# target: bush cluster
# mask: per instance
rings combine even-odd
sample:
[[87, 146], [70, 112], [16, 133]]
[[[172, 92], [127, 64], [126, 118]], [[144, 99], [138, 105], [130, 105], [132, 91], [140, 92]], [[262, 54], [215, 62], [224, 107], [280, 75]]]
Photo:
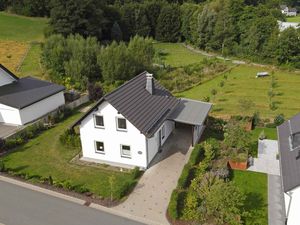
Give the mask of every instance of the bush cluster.
[[79, 134], [76, 134], [73, 130], [69, 129], [68, 129], [61, 135], [60, 135], [59, 139], [62, 144], [68, 146], [76, 148], [80, 148], [81, 146], [80, 138]]

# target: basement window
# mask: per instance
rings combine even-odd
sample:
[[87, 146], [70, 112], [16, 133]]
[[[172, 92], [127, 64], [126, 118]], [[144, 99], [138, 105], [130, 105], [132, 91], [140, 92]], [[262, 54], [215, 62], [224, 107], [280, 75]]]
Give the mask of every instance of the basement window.
[[104, 143], [99, 141], [95, 141], [95, 152], [98, 153], [104, 154], [105, 153], [104, 148]]
[[131, 147], [128, 145], [121, 145], [121, 157], [127, 158], [131, 158]]
[[300, 147], [300, 132], [298, 132], [291, 135], [291, 144], [292, 150], [296, 149], [296, 148]]

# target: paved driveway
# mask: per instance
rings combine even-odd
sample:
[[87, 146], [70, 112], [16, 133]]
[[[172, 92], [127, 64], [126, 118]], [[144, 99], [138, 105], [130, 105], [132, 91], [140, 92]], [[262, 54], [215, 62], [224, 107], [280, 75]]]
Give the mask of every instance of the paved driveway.
[[121, 211], [140, 217], [145, 218], [154, 222], [158, 225], [161, 224], [169, 224], [165, 216], [170, 197], [173, 190], [176, 187], [178, 179], [185, 164], [189, 157], [192, 148], [190, 147], [191, 139], [191, 128], [176, 128], [173, 133], [164, 144], [162, 153], [159, 153], [153, 161], [150, 168], [145, 172], [133, 192], [126, 201], [115, 208]]
[[253, 171], [265, 173], [273, 175], [280, 175], [279, 162], [280, 161], [276, 159], [276, 155], [278, 154], [278, 142], [274, 140], [259, 140], [258, 145], [258, 157], [254, 159], [254, 165], [249, 167], [248, 170]]
[[4, 138], [9, 136], [13, 134], [19, 129], [22, 127], [20, 126], [16, 126], [8, 125], [1, 123], [0, 124], [0, 138]]

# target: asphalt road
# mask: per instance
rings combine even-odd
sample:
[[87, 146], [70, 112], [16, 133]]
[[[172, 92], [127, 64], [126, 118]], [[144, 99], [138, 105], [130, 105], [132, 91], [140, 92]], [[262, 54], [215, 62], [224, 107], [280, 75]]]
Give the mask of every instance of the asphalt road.
[[143, 225], [143, 224], [120, 217], [104, 212], [74, 203], [38, 192], [33, 191], [16, 185], [0, 181], [0, 224], [9, 225]]

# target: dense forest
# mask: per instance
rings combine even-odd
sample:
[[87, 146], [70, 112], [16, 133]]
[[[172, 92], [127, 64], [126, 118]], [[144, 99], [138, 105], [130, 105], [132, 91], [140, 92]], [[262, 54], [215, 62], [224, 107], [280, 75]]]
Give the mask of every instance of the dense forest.
[[[289, 28], [280, 33], [277, 20], [285, 21], [285, 17], [279, 10], [280, 4], [284, 3], [294, 7], [300, 7], [300, 0], [287, 0], [283, 2], [276, 0], [215, 0], [209, 1], [193, 0], [134, 0], [0, 0], [0, 5], [2, 9], [29, 16], [45, 16], [50, 18], [48, 27], [45, 31], [45, 35], [48, 39], [43, 47], [43, 64], [50, 72], [54, 80], [66, 79], [62, 75], [77, 73], [73, 77], [73, 82], [78, 86], [85, 85], [90, 80], [94, 80], [95, 74], [101, 74], [101, 79], [112, 82], [116, 80], [124, 80], [129, 79], [123, 74], [135, 73], [148, 68], [152, 63], [154, 51], [149, 38], [164, 42], [184, 42], [206, 51], [218, 52], [224, 56], [236, 56], [262, 62], [271, 63], [293, 67], [300, 68], [300, 29]], [[118, 68], [111, 64], [120, 63]], [[114, 73], [114, 78], [106, 76]], [[145, 61], [140, 62], [140, 58]], [[83, 82], [78, 82], [84, 78]]]

